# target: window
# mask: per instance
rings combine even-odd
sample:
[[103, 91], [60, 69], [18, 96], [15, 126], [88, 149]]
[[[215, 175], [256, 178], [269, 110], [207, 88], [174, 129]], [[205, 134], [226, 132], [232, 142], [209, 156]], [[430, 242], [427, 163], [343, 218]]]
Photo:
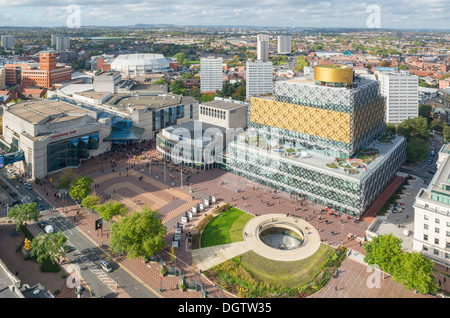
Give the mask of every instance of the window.
[[435, 233], [440, 233], [439, 228], [435, 228]]
[[428, 235], [426, 234], [424, 234], [423, 240], [426, 241], [428, 241]]
[[427, 230], [428, 230], [428, 224], [424, 224], [424, 229]]
[[[429, 216], [428, 215], [424, 215], [424, 220], [429, 220]], [[427, 206], [426, 205], [426, 207], [427, 207]]]
[[435, 249], [434, 250], [434, 255], [439, 255], [439, 250]]
[[437, 245], [439, 245], [439, 239], [437, 238], [435, 238], [434, 243]]
[[447, 241], [446, 244], [446, 248], [450, 248], [450, 242]]
[[428, 247], [425, 245], [423, 245], [423, 251], [428, 251]]
[[436, 218], [435, 217], [435, 222], [436, 224], [440, 224], [440, 219]]

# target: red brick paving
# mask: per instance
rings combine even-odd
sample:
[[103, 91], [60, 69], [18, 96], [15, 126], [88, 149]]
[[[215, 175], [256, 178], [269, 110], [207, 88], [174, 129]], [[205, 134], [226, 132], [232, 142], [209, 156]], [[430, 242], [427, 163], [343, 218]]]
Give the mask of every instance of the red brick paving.
[[347, 257], [341, 264], [337, 278], [331, 278], [327, 284], [319, 291], [310, 298], [435, 298], [431, 295], [424, 295], [407, 290], [401, 285], [394, 282], [391, 276], [386, 274], [383, 279], [382, 272], [378, 277], [380, 282], [378, 286], [374, 284], [375, 280], [372, 279], [377, 275], [368, 269], [367, 271], [367, 266]]
[[[164, 182], [162, 165], [151, 164], [152, 176], [148, 176], [148, 167], [139, 164], [138, 158], [128, 159], [123, 152], [106, 159], [102, 164], [97, 163], [103, 156], [87, 160], [76, 171], [81, 175], [91, 175], [100, 186], [93, 189], [106, 198], [112, 192], [107, 190], [119, 182], [126, 181], [140, 187], [148, 185], [137, 178], [142, 175], [144, 180], [152, 183], [144, 192], [155, 192], [155, 183], [160, 190], [158, 194], [161, 200], [169, 202], [174, 199], [186, 200], [186, 195], [195, 197], [187, 200], [191, 206], [212, 194], [221, 202], [228, 202], [241, 209], [256, 215], [271, 213], [289, 214], [304, 218], [319, 230], [323, 242], [335, 246], [341, 243], [345, 246], [364, 253], [363, 247], [355, 239], [349, 239], [350, 233], [361, 239], [371, 221], [383, 199], [379, 199], [369, 209], [361, 221], [356, 223], [341, 212], [339, 217], [322, 213], [323, 206], [305, 201], [298, 201], [285, 192], [275, 193], [256, 183], [231, 173], [216, 169], [191, 174], [189, 183], [192, 183], [193, 194], [189, 194], [187, 183], [183, 181], [185, 187], [180, 191], [180, 173], [170, 170], [170, 165], [166, 166], [167, 179], [174, 180], [175, 186], [161, 191], [162, 185], [170, 187], [171, 182]], [[141, 260], [133, 260], [122, 257], [112, 257], [115, 261], [162, 297], [178, 298], [185, 297], [201, 297], [200, 292], [182, 292], [173, 289], [179, 282], [179, 278], [165, 276], [161, 281], [157, 263], [145, 263]], [[191, 267], [192, 261], [191, 253], [185, 248], [186, 236], [182, 235], [181, 247], [177, 248], [177, 267], [182, 270], [187, 280], [200, 282], [207, 291], [209, 297], [233, 297], [215, 286]], [[344, 275], [340, 276], [348, 279], [347, 285], [352, 288], [344, 288], [339, 291], [343, 297], [362, 297], [367, 293], [355, 279], [361, 275], [361, 264], [346, 265], [357, 262], [347, 259], [343, 264]], [[75, 224], [109, 255], [108, 238], [104, 236], [102, 241], [94, 231], [94, 222], [98, 218], [95, 213], [82, 209]], [[168, 228], [166, 239], [170, 244], [173, 233], [172, 225], [186, 210], [186, 204], [163, 216], [163, 222]], [[36, 185], [36, 190], [45, 196], [58, 208], [62, 203], [53, 197], [58, 173], [51, 177], [53, 181], [42, 186]], [[135, 192], [122, 188], [114, 194], [124, 198], [131, 209], [140, 209], [138, 205], [131, 201], [131, 197]], [[398, 176], [382, 194], [383, 198], [396, 189], [402, 182]], [[313, 297], [334, 297], [327, 287]], [[68, 209], [67, 216], [72, 218], [76, 213], [76, 206], [72, 204]], [[144, 152], [141, 156], [154, 157], [156, 153], [152, 150]], [[115, 178], [110, 177], [113, 167], [109, 160], [115, 160]], [[167, 250], [159, 253], [167, 262], [169, 258]], [[104, 224], [104, 234], [109, 233], [108, 225]], [[392, 287], [388, 288], [401, 296], [403, 294]], [[145, 195], [139, 195], [140, 200], [145, 204]], [[386, 294], [377, 291], [375, 298]], [[162, 282], [162, 292], [158, 291]], [[242, 192], [235, 193], [238, 187]], [[189, 174], [183, 173], [183, 179]], [[355, 275], [349, 274], [355, 269]], [[195, 222], [188, 222], [189, 227]], [[155, 179], [156, 173], [160, 178]], [[194, 221], [200, 216], [196, 215]]]
[[395, 192], [402, 184], [405, 178], [400, 176], [396, 176], [384, 190], [378, 197], [374, 202], [363, 215], [362, 219], [370, 224], [374, 219], [376, 215], [381, 209], [383, 206]]

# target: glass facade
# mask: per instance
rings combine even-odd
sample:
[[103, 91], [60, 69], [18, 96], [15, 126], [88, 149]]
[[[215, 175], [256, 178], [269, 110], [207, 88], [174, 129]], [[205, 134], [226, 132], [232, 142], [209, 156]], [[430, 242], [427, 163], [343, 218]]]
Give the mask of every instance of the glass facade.
[[92, 134], [83, 136], [50, 144], [47, 147], [47, 173], [48, 173], [69, 167], [75, 167], [79, 165], [81, 159], [89, 158], [89, 150], [98, 149], [99, 145], [99, 134], [97, 133]]
[[172, 107], [163, 109], [156, 110], [152, 112], [152, 123], [153, 131], [158, 131], [169, 126], [177, 124], [177, 119], [183, 118], [185, 115], [185, 109], [184, 105], [180, 105]]

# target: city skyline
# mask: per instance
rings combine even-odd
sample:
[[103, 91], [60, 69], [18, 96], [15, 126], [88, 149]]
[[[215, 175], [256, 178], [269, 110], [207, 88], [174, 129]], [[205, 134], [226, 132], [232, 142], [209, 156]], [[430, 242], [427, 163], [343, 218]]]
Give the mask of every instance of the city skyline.
[[[79, 27], [96, 26], [130, 26], [140, 24], [169, 24], [191, 26], [215, 26], [219, 25], [230, 26], [295, 27], [350, 28], [426, 29], [450, 29], [450, 24], [446, 16], [446, 9], [449, 4], [448, 0], [405, 1], [391, 2], [385, 0], [374, 3], [356, 3], [344, 0], [334, 2], [326, 1], [312, 3], [307, 1], [268, 1], [262, 2], [248, 1], [244, 3], [235, 1], [217, 1], [213, 3], [203, 0], [189, 1], [170, 1], [158, 6], [148, 1], [132, 0], [125, 3], [112, 0], [107, 3], [99, 0], [95, 1], [89, 1], [82, 0], [75, 3], [50, 1], [39, 2], [31, 0], [23, 0], [12, 2], [0, 1], [0, 16], [3, 26], [66, 27], [73, 14], [79, 14]], [[379, 14], [379, 23], [375, 26], [371, 23], [373, 16]], [[121, 5], [121, 10], [117, 10], [117, 5]]]

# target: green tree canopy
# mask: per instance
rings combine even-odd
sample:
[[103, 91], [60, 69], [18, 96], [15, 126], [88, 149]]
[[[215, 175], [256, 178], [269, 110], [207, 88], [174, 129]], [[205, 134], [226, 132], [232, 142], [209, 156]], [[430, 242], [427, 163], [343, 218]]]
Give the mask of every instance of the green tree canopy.
[[183, 84], [182, 80], [175, 80], [170, 84], [170, 88], [173, 94], [177, 94], [186, 96], [187, 95], [188, 95], [187, 89], [183, 88]]
[[391, 233], [389, 234], [380, 235], [377, 237], [373, 238], [371, 242], [365, 246], [366, 255], [364, 261], [370, 265], [374, 264], [379, 266], [381, 270], [382, 270], [388, 273], [393, 274], [395, 269], [400, 263], [401, 259], [400, 259], [402, 251], [401, 246], [402, 240], [396, 237]]
[[31, 242], [31, 256], [36, 257], [37, 261], [41, 263], [47, 259], [51, 259], [54, 264], [55, 260], [64, 255], [63, 249], [61, 249], [67, 241], [67, 237], [59, 230], [56, 234], [54, 233], [41, 234], [35, 238]]
[[448, 125], [444, 125], [443, 131], [443, 135], [446, 141], [447, 139], [447, 141], [450, 140], [450, 126]]
[[107, 221], [111, 221], [114, 216], [123, 216], [127, 214], [128, 210], [127, 206], [121, 203], [114, 201], [110, 201], [98, 206], [96, 210], [99, 212], [100, 217]]
[[91, 191], [91, 185], [93, 181], [92, 177], [88, 176], [84, 176], [86, 177], [81, 177], [76, 180], [72, 185], [69, 190], [69, 194], [72, 199], [80, 202], [83, 199], [88, 196]]
[[82, 199], [81, 206], [85, 207], [92, 210], [95, 209], [96, 206], [100, 204], [102, 200], [101, 197], [96, 194], [95, 191], [92, 194], [88, 195], [84, 198]]
[[430, 259], [417, 252], [410, 253], [404, 252], [402, 254], [401, 261], [393, 276], [394, 280], [404, 285], [406, 289], [410, 290], [413, 289], [422, 294], [433, 293], [438, 290], [438, 286], [433, 275], [434, 264]]
[[69, 188], [73, 182], [77, 179], [78, 175], [72, 168], [68, 168], [68, 169], [63, 170], [60, 175], [57, 182], [57, 187], [58, 189], [62, 189]]
[[432, 106], [430, 105], [423, 104], [419, 104], [419, 116], [427, 118], [427, 120], [432, 119], [430, 118], [432, 110]]
[[110, 246], [113, 253], [127, 253], [127, 257], [130, 258], [149, 257], [162, 250], [168, 243], [163, 239], [167, 231], [166, 227], [163, 225], [158, 211], [151, 210], [150, 206], [145, 206], [141, 212], [135, 212], [120, 219], [115, 223], [111, 227]]
[[27, 204], [22, 204], [16, 205], [8, 210], [8, 217], [16, 223], [16, 229], [18, 230], [25, 222], [30, 221], [37, 221], [40, 216], [40, 213], [37, 207], [37, 203], [36, 202], [32, 202]]

